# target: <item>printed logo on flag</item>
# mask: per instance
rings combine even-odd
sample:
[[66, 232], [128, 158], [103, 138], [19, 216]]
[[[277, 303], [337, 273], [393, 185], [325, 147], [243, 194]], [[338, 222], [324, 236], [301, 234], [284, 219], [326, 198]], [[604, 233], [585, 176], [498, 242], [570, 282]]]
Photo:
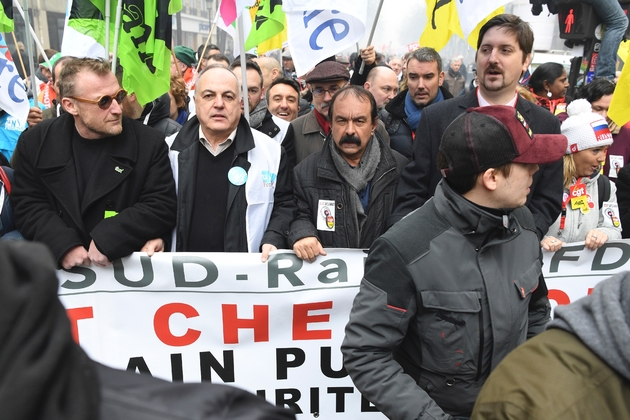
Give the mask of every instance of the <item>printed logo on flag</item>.
[[590, 123], [593, 130], [596, 137], [596, 141], [603, 141], [607, 140], [612, 139], [612, 135], [607, 124], [605, 122], [598, 121]]

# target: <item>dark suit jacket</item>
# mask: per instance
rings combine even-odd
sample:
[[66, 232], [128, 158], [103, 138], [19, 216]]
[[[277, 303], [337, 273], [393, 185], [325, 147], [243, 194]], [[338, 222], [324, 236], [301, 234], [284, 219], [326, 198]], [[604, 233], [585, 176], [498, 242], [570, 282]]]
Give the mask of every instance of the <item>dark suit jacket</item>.
[[[423, 205], [426, 200], [433, 196], [441, 175], [437, 168], [436, 159], [443, 134], [450, 123], [469, 108], [479, 106], [476, 91], [475, 89], [465, 95], [432, 105], [423, 110], [416, 132], [416, 136], [413, 144], [414, 158], [404, 169], [398, 183], [393, 213], [389, 220], [389, 227], [415, 209]], [[527, 205], [533, 214], [540, 239], [544, 236], [561, 211], [561, 204], [563, 192], [563, 173], [562, 158], [558, 162], [547, 165], [540, 165], [540, 170], [534, 175]], [[534, 133], [543, 133], [560, 134], [559, 120], [547, 110], [540, 107], [519, 97], [516, 108], [523, 115]]]
[[[168, 149], [163, 134], [140, 123], [124, 117], [122, 134], [109, 138], [87, 184], [83, 200], [79, 200], [77, 174], [72, 145], [74, 118], [69, 114], [64, 114], [57, 118], [46, 120], [23, 132], [18, 142], [14, 184], [11, 197], [16, 225], [26, 239], [44, 242], [51, 249], [58, 264], [71, 248], [81, 245], [88, 248], [92, 239], [100, 251], [112, 261], [139, 250], [148, 240], [161, 237], [167, 238], [175, 224], [176, 206], [175, 186], [168, 156]], [[116, 216], [106, 218], [106, 212], [115, 212]]]

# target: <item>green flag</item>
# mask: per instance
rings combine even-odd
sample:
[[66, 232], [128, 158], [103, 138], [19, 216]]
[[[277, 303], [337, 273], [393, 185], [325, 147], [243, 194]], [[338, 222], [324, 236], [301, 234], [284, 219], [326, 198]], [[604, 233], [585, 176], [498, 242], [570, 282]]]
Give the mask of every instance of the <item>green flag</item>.
[[252, 25], [251, 30], [244, 46], [245, 52], [272, 38], [284, 30], [286, 19], [285, 14], [282, 10], [282, 0], [259, 0], [252, 8], [258, 7]]
[[[144, 106], [170, 90], [170, 54], [172, 34], [172, 14], [182, 10], [182, 0], [122, 0], [122, 16], [118, 44], [118, 59], [124, 70], [122, 84], [129, 93], [135, 93], [139, 103]], [[74, 0], [68, 24], [76, 30], [93, 38], [104, 46], [104, 22], [105, 0]], [[111, 0], [110, 49], [113, 52], [117, 0]]]
[[0, 0], [0, 32], [13, 32], [14, 30], [13, 10], [12, 5], [12, 0]]
[[120, 30], [119, 47], [119, 58], [121, 66], [124, 68], [123, 87], [131, 93], [135, 93], [139, 103], [143, 106], [170, 90], [170, 63], [172, 31], [172, 15], [182, 9], [182, 0], [124, 0], [123, 7], [123, 17]]

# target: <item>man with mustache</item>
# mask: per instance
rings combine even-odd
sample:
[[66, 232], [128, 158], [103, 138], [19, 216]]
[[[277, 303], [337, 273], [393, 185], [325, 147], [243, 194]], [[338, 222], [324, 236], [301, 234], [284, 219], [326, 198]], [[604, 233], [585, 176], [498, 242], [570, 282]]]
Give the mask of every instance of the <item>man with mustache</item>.
[[154, 252], [164, 250], [176, 217], [175, 186], [168, 158], [168, 149], [164, 140], [164, 134], [122, 115], [122, 103], [127, 94], [120, 86], [108, 63], [100, 59], [82, 58], [67, 61], [62, 69], [58, 83], [60, 101], [65, 111], [61, 116], [43, 121], [21, 134], [15, 154], [15, 180], [11, 194], [15, 224], [26, 239], [46, 243], [52, 252], [57, 264], [66, 270], [81, 264], [104, 266], [135, 251]]
[[440, 102], [453, 97], [447, 88], [443, 88], [444, 75], [441, 57], [435, 49], [428, 47], [422, 47], [412, 52], [407, 62], [407, 88], [394, 97], [379, 113], [379, 117], [385, 125], [390, 136], [392, 148], [410, 159], [414, 156], [412, 146], [419, 120], [424, 108], [432, 104]]
[[[434, 193], [437, 185], [442, 177], [437, 168], [436, 159], [442, 136], [447, 126], [458, 116], [471, 107], [494, 105], [508, 105], [516, 108], [534, 134], [559, 134], [560, 130], [558, 119], [547, 111], [519, 97], [516, 90], [519, 79], [528, 66], [531, 59], [534, 36], [530, 26], [515, 15], [501, 14], [492, 18], [481, 28], [477, 45], [476, 64], [479, 87], [462, 96], [427, 107], [422, 112], [413, 145], [413, 161], [403, 170], [397, 190], [394, 210], [388, 224], [392, 225], [407, 214], [423, 205]], [[534, 175], [531, 191], [527, 198], [527, 204], [534, 217], [539, 238], [543, 237], [560, 213], [563, 185], [562, 162], [557, 162], [540, 166], [540, 170]]]
[[389, 148], [376, 130], [378, 118], [375, 99], [370, 92], [360, 86], [347, 86], [338, 91], [331, 99], [327, 117], [331, 123], [331, 132], [320, 151], [307, 157], [294, 170], [294, 194], [298, 209], [297, 218], [292, 222], [289, 237], [289, 244], [299, 258], [312, 262], [320, 255], [327, 255], [323, 247], [346, 248], [369, 248], [372, 242], [384, 232], [387, 218], [391, 212], [394, 193], [400, 172], [407, 162], [406, 158]]
[[[328, 118], [328, 111], [330, 102], [334, 94], [349, 83], [350, 75], [346, 67], [340, 63], [333, 61], [322, 61], [305, 78], [313, 97], [312, 102], [313, 110], [307, 114], [300, 117], [291, 122], [294, 130], [295, 138], [296, 164], [301, 162], [305, 158], [321, 149], [325, 139], [330, 134], [330, 122]], [[389, 137], [382, 122], [378, 129], [384, 140], [389, 144]]]

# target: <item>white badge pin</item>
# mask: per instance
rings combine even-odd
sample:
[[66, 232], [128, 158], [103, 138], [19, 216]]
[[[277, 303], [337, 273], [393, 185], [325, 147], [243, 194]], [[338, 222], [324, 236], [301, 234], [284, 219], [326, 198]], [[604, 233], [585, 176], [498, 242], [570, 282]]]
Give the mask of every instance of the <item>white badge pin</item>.
[[115, 169], [116, 172], [121, 173], [125, 170], [124, 169], [119, 167], [120, 166], [116, 166]]

